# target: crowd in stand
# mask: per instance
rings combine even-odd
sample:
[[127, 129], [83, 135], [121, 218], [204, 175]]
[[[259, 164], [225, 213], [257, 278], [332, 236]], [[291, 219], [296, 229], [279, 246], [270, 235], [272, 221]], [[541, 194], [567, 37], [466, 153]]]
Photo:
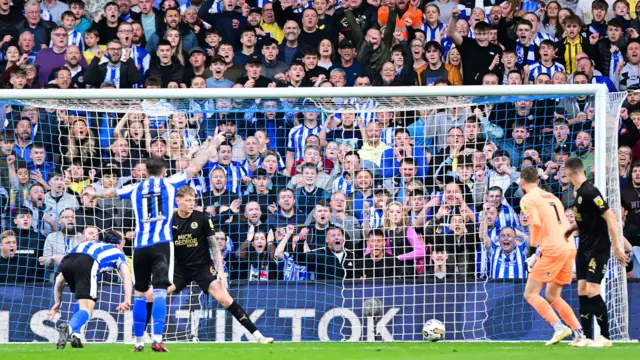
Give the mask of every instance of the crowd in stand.
[[[241, 100], [142, 100], [139, 111], [121, 111], [114, 99], [113, 112], [8, 104], [0, 115], [0, 194], [2, 213], [0, 283], [49, 282], [64, 254], [80, 242], [95, 239], [103, 229], [117, 229], [131, 242], [135, 228], [130, 202], [116, 199], [96, 200], [86, 195], [101, 189], [126, 186], [147, 178], [144, 160], [152, 155], [165, 158], [169, 176], [185, 168], [204, 140], [211, 137], [218, 149], [199, 177], [190, 181], [199, 196], [198, 207], [211, 215], [231, 280], [307, 280], [401, 278], [422, 281], [475, 281], [479, 279], [519, 279], [527, 277], [528, 219], [520, 214], [519, 169], [530, 166], [538, 167], [542, 186], [561, 199], [571, 220], [574, 194], [562, 167], [568, 156], [581, 157], [590, 179], [594, 174], [594, 98], [585, 96], [510, 101], [461, 107], [444, 98], [439, 109], [405, 108], [404, 99], [340, 98], [323, 99], [337, 111], [321, 111], [315, 103], [281, 99]], [[622, 210], [627, 251], [640, 246], [640, 115], [640, 13], [635, 17], [640, 4], [623, 0], [509, 1], [321, 0], [254, 0], [132, 0], [102, 1], [0, 0], [0, 84], [9, 89], [112, 88], [115, 100], [119, 88], [225, 88], [415, 86], [604, 84], [612, 91], [628, 91], [619, 119], [618, 156], [622, 203]]]

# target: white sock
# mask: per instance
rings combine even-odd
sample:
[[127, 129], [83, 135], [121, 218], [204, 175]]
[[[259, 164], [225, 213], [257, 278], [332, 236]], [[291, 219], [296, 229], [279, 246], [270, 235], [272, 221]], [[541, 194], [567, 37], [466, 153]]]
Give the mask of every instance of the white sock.
[[256, 330], [253, 334], [253, 336], [257, 339], [262, 338], [260, 337], [264, 337], [263, 336], [259, 330]]
[[153, 340], [158, 343], [162, 343], [162, 335], [155, 335], [154, 333], [153, 338]]
[[135, 342], [136, 340], [136, 346], [144, 346], [144, 336], [136, 336]]
[[565, 326], [564, 325], [561, 321], [558, 321], [557, 323], [553, 325], [554, 331], [556, 331], [556, 332], [564, 329]]

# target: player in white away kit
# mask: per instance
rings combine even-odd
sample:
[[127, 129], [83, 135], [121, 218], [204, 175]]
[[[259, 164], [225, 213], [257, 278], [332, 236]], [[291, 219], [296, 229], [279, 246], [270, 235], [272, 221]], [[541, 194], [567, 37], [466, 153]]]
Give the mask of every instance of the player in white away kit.
[[215, 147], [212, 141], [207, 140], [185, 170], [165, 179], [165, 161], [157, 157], [151, 157], [145, 161], [150, 179], [119, 189], [111, 189], [101, 192], [94, 193], [93, 197], [104, 198], [118, 197], [131, 200], [136, 220], [133, 260], [133, 276], [135, 291], [133, 310], [133, 324], [136, 343], [133, 352], [140, 352], [144, 350], [144, 335], [147, 313], [145, 293], [153, 286], [153, 304], [151, 312], [153, 319], [153, 340], [152, 351], [157, 352], [168, 352], [162, 341], [165, 323], [167, 288], [173, 283], [174, 253], [171, 224], [174, 213], [177, 189], [186, 184], [194, 176], [199, 174], [202, 168], [214, 153]]

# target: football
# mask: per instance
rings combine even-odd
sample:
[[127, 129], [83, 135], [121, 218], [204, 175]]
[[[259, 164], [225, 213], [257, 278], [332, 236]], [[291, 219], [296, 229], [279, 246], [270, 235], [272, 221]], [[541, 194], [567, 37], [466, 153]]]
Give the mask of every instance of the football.
[[425, 340], [433, 342], [438, 341], [444, 339], [445, 333], [445, 325], [440, 321], [436, 319], [431, 319], [426, 322], [423, 327], [422, 332], [423, 336]]

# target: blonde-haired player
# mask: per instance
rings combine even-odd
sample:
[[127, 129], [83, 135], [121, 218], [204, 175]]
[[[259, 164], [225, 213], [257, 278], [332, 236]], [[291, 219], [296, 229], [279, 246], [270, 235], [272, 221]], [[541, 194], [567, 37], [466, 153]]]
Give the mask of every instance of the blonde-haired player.
[[[520, 175], [520, 185], [525, 193], [521, 200], [521, 209], [528, 218], [530, 225], [530, 246], [538, 246], [538, 251], [527, 260], [530, 270], [524, 294], [525, 299], [554, 329], [554, 335], [545, 345], [551, 345], [555, 344], [570, 336], [574, 331], [576, 338], [584, 337], [581, 325], [570, 306], [561, 297], [562, 286], [571, 284], [576, 253], [576, 247], [574, 242], [565, 240], [564, 234], [569, 226], [564, 207], [559, 199], [552, 194], [539, 188], [539, 179], [537, 169], [533, 167], [528, 167], [523, 169]], [[544, 284], [547, 285], [545, 294], [546, 300], [539, 295]], [[558, 311], [559, 315], [569, 327], [563, 324], [554, 310]]]

